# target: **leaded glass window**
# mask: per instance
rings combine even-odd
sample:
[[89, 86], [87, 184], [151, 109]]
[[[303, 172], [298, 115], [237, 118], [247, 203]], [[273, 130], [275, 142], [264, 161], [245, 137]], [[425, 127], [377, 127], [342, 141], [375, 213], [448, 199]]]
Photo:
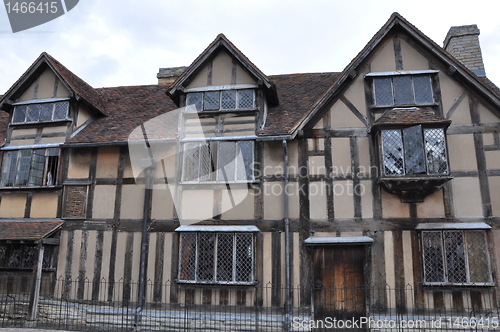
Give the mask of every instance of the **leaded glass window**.
[[376, 106], [410, 105], [421, 104], [426, 104], [435, 103], [432, 90], [432, 84], [430, 75], [397, 75], [390, 77], [375, 77], [373, 80], [374, 104]]
[[424, 282], [428, 284], [483, 284], [491, 282], [490, 262], [487, 248], [485, 232], [480, 230], [447, 230], [443, 231], [422, 231], [423, 256], [424, 278]]
[[31, 149], [7, 151], [4, 154], [1, 172], [0, 186], [5, 187], [47, 186], [51, 186], [55, 184], [56, 180], [59, 163], [59, 148], [50, 148], [48, 149]]
[[445, 175], [449, 173], [444, 130], [443, 128], [424, 128], [420, 125], [399, 129], [383, 130], [381, 131], [383, 171], [386, 176], [397, 176], [422, 174], [433, 175]]
[[[12, 242], [14, 243], [0, 243], [0, 269], [5, 270], [32, 270], [37, 262], [38, 256], [38, 249], [37, 245], [30, 243]], [[54, 269], [54, 262], [52, 258], [53, 254], [53, 246], [46, 245], [44, 249], [44, 255], [42, 263], [42, 269]]]
[[186, 99], [186, 105], [194, 105], [197, 111], [241, 110], [244, 109], [251, 109], [255, 108], [255, 91], [252, 89], [245, 89], [241, 90], [230, 90], [212, 91], [188, 93]]
[[69, 101], [58, 101], [60, 102], [37, 103], [30, 104], [26, 105], [21, 105], [15, 106], [12, 121], [13, 124], [15, 124], [45, 122], [64, 120], [68, 118]]
[[210, 284], [250, 284], [254, 282], [254, 237], [252, 233], [210, 232], [186, 232], [180, 234], [179, 265], [178, 282]]
[[243, 182], [252, 181], [254, 177], [253, 173], [254, 153], [254, 145], [253, 141], [208, 141], [206, 142], [193, 142], [184, 144], [183, 168], [182, 179], [185, 182]]

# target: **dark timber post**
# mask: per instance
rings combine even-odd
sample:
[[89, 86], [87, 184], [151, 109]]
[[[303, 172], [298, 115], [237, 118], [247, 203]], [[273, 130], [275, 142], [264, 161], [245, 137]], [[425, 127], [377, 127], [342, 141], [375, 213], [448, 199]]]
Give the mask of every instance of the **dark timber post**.
[[41, 285], [42, 273], [43, 262], [44, 252], [44, 247], [41, 239], [38, 244], [38, 257], [37, 262], [33, 269], [33, 277], [30, 298], [28, 313], [28, 321], [35, 321], [37, 317], [38, 304]]
[[139, 274], [138, 305], [135, 317], [134, 325], [138, 326], [141, 319], [141, 313], [145, 304], [146, 282], [146, 274], [148, 254], [148, 248], [149, 246], [147, 232], [148, 226], [151, 216], [151, 201], [153, 185], [153, 175], [156, 165], [144, 126], [143, 124], [142, 127], [143, 134], [148, 151], [149, 157], [142, 160], [141, 165], [144, 170], [145, 176], [145, 192], [143, 210], [143, 219], [142, 232], [141, 245], [140, 268]]
[[291, 319], [290, 315], [292, 307], [292, 290], [291, 285], [292, 281], [291, 274], [291, 248], [290, 230], [289, 207], [289, 199], [288, 195], [289, 177], [288, 166], [289, 162], [288, 157], [288, 150], [287, 141], [283, 139], [282, 143], [284, 151], [284, 189], [283, 193], [284, 197], [284, 215], [285, 237], [285, 258], [286, 280], [286, 289], [285, 310], [286, 318], [285, 327], [285, 331], [290, 331], [290, 323]]

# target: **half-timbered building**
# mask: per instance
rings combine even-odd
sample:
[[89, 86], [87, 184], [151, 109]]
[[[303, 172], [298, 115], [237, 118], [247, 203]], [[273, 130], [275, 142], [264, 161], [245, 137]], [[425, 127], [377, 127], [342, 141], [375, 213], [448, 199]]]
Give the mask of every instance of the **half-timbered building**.
[[[486, 77], [476, 26], [451, 27], [442, 48], [396, 12], [342, 72], [277, 75], [267, 76], [223, 35], [219, 35], [188, 67], [159, 69], [157, 85], [93, 88], [48, 54], [43, 53], [0, 99], [1, 116], [0, 243], [0, 271], [41, 276], [41, 293], [67, 293], [83, 300], [103, 299], [153, 303], [254, 306], [314, 309], [317, 318], [339, 309], [354, 315], [364, 315], [371, 307], [426, 308], [460, 308], [471, 302], [479, 308], [496, 302], [500, 253], [500, 196], [495, 194], [500, 185], [500, 90]], [[60, 289], [51, 288], [59, 278], [75, 281]]]

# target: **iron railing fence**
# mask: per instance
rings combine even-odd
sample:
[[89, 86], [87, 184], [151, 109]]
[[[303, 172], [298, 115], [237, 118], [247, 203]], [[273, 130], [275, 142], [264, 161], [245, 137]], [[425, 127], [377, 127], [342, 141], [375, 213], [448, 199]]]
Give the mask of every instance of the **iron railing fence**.
[[105, 280], [74, 280], [45, 278], [42, 282], [36, 320], [30, 322], [28, 313], [32, 280], [31, 276], [0, 275], [0, 328], [19, 327], [41, 328], [74, 331], [272, 331], [329, 331], [333, 330], [360, 331], [492, 331], [500, 328], [500, 303], [498, 287], [466, 285], [459, 287], [389, 286], [343, 287], [333, 288], [297, 286], [292, 289], [293, 297], [289, 313], [285, 312], [285, 288], [280, 285], [228, 286], [214, 285], [213, 287], [175, 284], [168, 282], [159, 284], [149, 281], [146, 286], [146, 304], [141, 307], [137, 304], [138, 282], [123, 280], [111, 283]]

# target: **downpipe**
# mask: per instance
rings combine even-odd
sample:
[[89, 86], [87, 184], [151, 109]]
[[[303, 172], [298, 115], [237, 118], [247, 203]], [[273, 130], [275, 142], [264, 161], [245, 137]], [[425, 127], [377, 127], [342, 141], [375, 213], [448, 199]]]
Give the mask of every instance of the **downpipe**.
[[288, 169], [289, 163], [289, 159], [287, 142], [284, 138], [282, 142], [284, 153], [284, 191], [283, 189], [284, 197], [284, 218], [285, 240], [285, 271], [286, 275], [285, 284], [286, 293], [285, 302], [285, 313], [286, 317], [285, 326], [285, 331], [290, 331], [291, 318], [292, 304], [292, 295], [291, 254], [290, 224], [289, 213], [289, 198], [288, 194], [289, 178], [289, 173]]

